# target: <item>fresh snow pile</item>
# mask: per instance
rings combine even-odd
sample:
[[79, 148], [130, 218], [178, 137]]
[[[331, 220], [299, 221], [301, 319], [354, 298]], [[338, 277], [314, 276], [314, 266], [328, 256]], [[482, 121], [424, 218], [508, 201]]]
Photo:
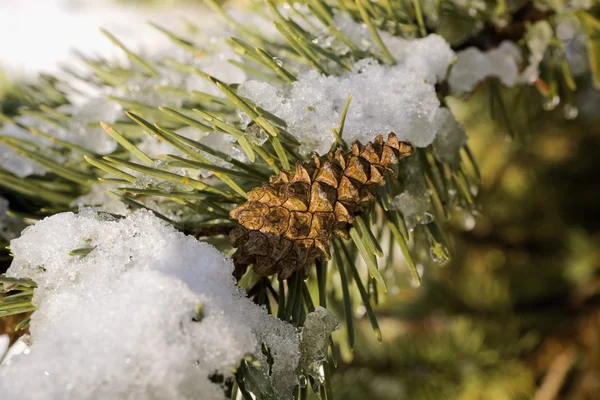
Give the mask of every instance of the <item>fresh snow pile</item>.
[[[251, 81], [243, 83], [238, 89], [239, 94], [252, 100], [265, 109], [286, 121], [288, 131], [302, 143], [304, 153], [315, 151], [320, 154], [326, 153], [334, 142], [334, 137], [331, 131], [338, 123], [348, 96], [353, 95], [342, 136], [348, 142], [359, 140], [364, 143], [369, 142], [378, 134], [385, 135], [393, 130], [401, 140], [408, 141], [419, 147], [430, 145], [438, 128], [436, 114], [441, 110], [434, 86], [437, 80], [443, 77], [453, 55], [448, 45], [439, 36], [431, 35], [426, 38], [412, 41], [398, 39], [390, 47], [398, 57], [399, 63], [394, 66], [381, 65], [371, 59], [356, 62], [352, 70], [340, 76], [325, 76], [313, 70], [302, 74], [290, 90], [283, 90], [265, 82]], [[441, 46], [441, 53], [432, 52], [430, 47], [436, 48]]]
[[[223, 389], [208, 378], [216, 373], [231, 378], [233, 369], [248, 352], [261, 357], [260, 345], [267, 342], [274, 358], [272, 377], [277, 398], [289, 398], [300, 356], [298, 335], [293, 327], [269, 315], [239, 292], [231, 275], [233, 266], [230, 260], [211, 246], [184, 235], [146, 211], [141, 211], [119, 220], [89, 211], [80, 214], [64, 213], [47, 218], [26, 230], [23, 236], [10, 242], [15, 258], [8, 272], [10, 277], [29, 277], [38, 283], [33, 301], [37, 309], [31, 320], [31, 348], [0, 368], [0, 384], [3, 400], [25, 399], [224, 399]], [[90, 249], [88, 255], [68, 255], [73, 249]]]

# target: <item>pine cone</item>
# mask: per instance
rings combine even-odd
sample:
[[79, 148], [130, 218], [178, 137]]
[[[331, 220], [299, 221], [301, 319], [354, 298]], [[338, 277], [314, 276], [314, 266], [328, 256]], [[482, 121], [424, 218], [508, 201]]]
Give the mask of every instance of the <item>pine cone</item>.
[[310, 162], [298, 163], [295, 171], [283, 171], [261, 187], [252, 189], [248, 195], [248, 201], [230, 212], [230, 216], [241, 224], [231, 231], [230, 242], [237, 250], [233, 257], [236, 268], [234, 274], [239, 280], [251, 263], [257, 275], [268, 276], [277, 273], [280, 279], [287, 279], [295, 270], [301, 270], [306, 277], [315, 259], [322, 256], [326, 261], [330, 258], [329, 241], [333, 233], [347, 238], [350, 225], [354, 222], [354, 217], [364, 211], [366, 205], [375, 199], [370, 189], [375, 185], [383, 185], [385, 171], [391, 171], [389, 166], [412, 154], [414, 148], [408, 143], [398, 141], [393, 131], [385, 144], [381, 136], [377, 136], [374, 142], [363, 146], [358, 141], [353, 142], [351, 151], [345, 153], [338, 149], [324, 160], [314, 156]]

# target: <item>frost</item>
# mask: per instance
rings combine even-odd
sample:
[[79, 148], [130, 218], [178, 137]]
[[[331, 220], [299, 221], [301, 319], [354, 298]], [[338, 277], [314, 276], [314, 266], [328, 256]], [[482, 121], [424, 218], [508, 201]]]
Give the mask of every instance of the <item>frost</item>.
[[288, 131], [303, 144], [302, 150], [305, 154], [314, 151], [320, 154], [326, 153], [334, 142], [334, 137], [330, 129], [336, 127], [345, 104], [349, 96], [353, 94], [342, 137], [348, 142], [359, 140], [364, 143], [372, 141], [377, 134], [385, 135], [391, 131], [395, 132], [400, 140], [408, 141], [419, 147], [425, 147], [432, 142], [436, 131], [435, 116], [440, 104], [432, 84], [425, 82], [423, 76], [404, 65], [388, 66], [379, 65], [372, 61], [366, 60], [356, 63], [352, 71], [340, 76], [325, 76], [313, 71], [301, 74], [291, 90], [283, 91], [265, 82], [249, 81], [238, 87], [238, 93], [254, 101], [265, 109], [286, 121]]
[[[119, 220], [89, 211], [78, 214], [64, 213], [47, 218], [28, 228], [21, 237], [10, 242], [15, 258], [8, 272], [11, 277], [29, 277], [37, 282], [33, 302], [37, 308], [31, 319], [31, 348], [23, 354], [14, 357], [10, 364], [0, 367], [0, 385], [3, 389], [3, 399], [70, 399], [93, 398], [148, 399], [223, 399], [224, 395], [221, 387], [208, 378], [216, 373], [231, 378], [233, 369], [247, 353], [259, 353], [263, 340], [272, 349], [277, 375], [294, 371], [300, 358], [299, 343], [295, 328], [271, 316], [240, 293], [231, 274], [234, 267], [230, 260], [211, 246], [184, 235], [146, 211], [141, 211]], [[291, 387], [277, 389], [278, 398], [290, 398]], [[85, 256], [68, 254], [74, 249], [86, 248], [91, 251]], [[203, 316], [197, 319], [196, 308], [203, 307]]]
[[521, 61], [520, 47], [508, 41], [503, 41], [499, 47], [483, 52], [474, 47], [467, 48], [457, 54], [457, 60], [451, 70], [448, 81], [453, 91], [464, 92], [470, 92], [476, 84], [489, 77], [498, 77], [504, 85], [512, 87], [516, 84], [519, 78], [519, 71], [518, 66]]

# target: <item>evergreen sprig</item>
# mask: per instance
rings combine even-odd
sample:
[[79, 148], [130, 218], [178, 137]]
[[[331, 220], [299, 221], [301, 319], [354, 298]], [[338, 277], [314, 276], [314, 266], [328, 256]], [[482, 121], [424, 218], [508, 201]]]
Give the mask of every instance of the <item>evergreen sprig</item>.
[[[306, 158], [298, 153], [299, 141], [288, 132], [286, 122], [240, 95], [234, 83], [223, 82], [192, 66], [177, 61], [149, 59], [135, 53], [110, 32], [102, 32], [127, 55], [131, 65], [116, 65], [103, 60], [80, 56], [90, 69], [90, 75], [71, 78], [90, 80], [98, 86], [121, 87], [136, 78], [152, 79], [168, 71], [199, 75], [218, 90], [223, 96], [155, 84], [150, 90], [160, 96], [176, 96], [180, 104], [159, 106], [113, 95], [110, 99], [125, 108], [127, 118], [111, 123], [97, 122], [119, 147], [106, 156], [37, 128], [25, 127], [33, 134], [51, 141], [50, 150], [42, 150], [35, 141], [0, 135], [0, 143], [49, 170], [45, 177], [20, 178], [0, 168], [0, 186], [31, 203], [21, 215], [31, 221], [71, 207], [75, 198], [101, 182], [117, 186], [109, 193], [132, 209], [146, 208], [183, 231], [230, 251], [226, 235], [234, 224], [227, 212], [246, 201], [248, 191], [281, 170], [287, 170]], [[454, 20], [476, 27], [475, 35], [459, 34], [448, 38], [458, 48], [473, 45], [485, 49], [503, 39], [524, 40], [529, 25], [543, 20], [555, 26], [558, 12], [535, 13], [533, 1], [491, 2], [494, 6], [474, 15], [453, 1], [436, 2], [387, 0], [375, 3], [361, 0], [306, 0], [300, 10], [294, 5], [286, 16], [271, 0], [253, 7], [273, 23], [280, 35], [278, 40], [264, 36], [259, 30], [236, 21], [216, 2], [206, 1], [237, 34], [226, 42], [245, 61], [231, 63], [256, 79], [293, 86], [299, 69], [310, 68], [326, 75], [340, 75], [359, 59], [372, 58], [390, 66], [397, 61], [379, 37], [382, 31], [409, 38], [437, 31], [443, 35]], [[378, 201], [352, 227], [350, 240], [336, 239], [333, 243], [333, 259], [328, 263], [317, 262], [313, 275], [306, 282], [298, 272], [285, 281], [255, 276], [251, 270], [240, 281], [250, 297], [283, 320], [300, 327], [315, 305], [335, 304], [342, 316], [349, 349], [355, 345], [355, 308], [361, 304], [378, 340], [382, 336], [373, 307], [387, 289], [386, 274], [397, 269], [394, 253], [399, 249], [417, 285], [422, 281], [417, 266], [429, 259], [443, 263], [450, 258], [453, 246], [443, 228], [457, 207], [470, 211], [477, 207], [476, 194], [481, 177], [470, 148], [464, 146], [456, 163], [445, 163], [435, 159], [431, 146], [417, 151], [415, 155], [428, 190], [433, 220], [408, 231], [403, 214], [391, 206], [394, 197], [401, 193], [406, 184], [400, 172], [378, 191]], [[567, 63], [563, 43], [555, 36], [536, 86], [545, 98], [568, 97], [578, 88]], [[13, 291], [0, 302], [0, 316], [33, 311], [31, 301], [34, 284], [2, 277], [3, 291]], [[231, 136], [250, 162], [245, 164], [218, 150], [176, 133], [182, 127]], [[591, 12], [580, 10], [575, 12], [589, 38], [587, 43], [590, 69], [596, 86], [600, 88], [600, 22]], [[39, 108], [21, 109], [21, 114], [67, 130], [70, 116], [58, 109], [55, 92]], [[338, 28], [335, 18], [340, 12], [365, 25], [375, 45], [364, 51]], [[489, 104], [495, 115], [514, 134], [501, 89], [493, 82], [489, 84]], [[174, 154], [151, 158], [138, 145], [147, 134], [171, 146]], [[204, 54], [200, 45], [173, 33], [174, 29], [154, 25], [177, 46], [195, 57]], [[254, 372], [246, 360], [236, 375], [235, 393], [239, 389], [244, 397], [251, 394], [243, 382]], [[352, 104], [348, 101], [337, 129], [332, 130], [337, 146], [348, 148], [343, 135], [346, 113], [352, 113]], [[318, 39], [325, 30], [349, 48], [343, 52], [321, 44]], [[322, 386], [314, 386], [322, 399], [332, 398], [328, 378]], [[261, 132], [267, 138], [262, 145], [252, 139], [252, 129]], [[53, 153], [68, 155], [65, 165], [53, 159]], [[251, 122], [246, 128], [240, 122], [237, 114], [244, 114]], [[72, 256], [85, 256], [87, 249], [74, 249]], [[306, 388], [299, 388], [297, 398], [306, 398]], [[211, 173], [209, 179], [197, 177], [199, 172]], [[519, 36], [510, 28], [524, 26]], [[447, 94], [442, 86], [438, 87], [441, 98]]]

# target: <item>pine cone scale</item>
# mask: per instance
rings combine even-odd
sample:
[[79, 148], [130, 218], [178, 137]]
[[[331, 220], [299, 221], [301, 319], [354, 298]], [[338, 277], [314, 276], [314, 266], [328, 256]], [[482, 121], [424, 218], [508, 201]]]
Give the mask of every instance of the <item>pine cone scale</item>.
[[390, 133], [386, 142], [378, 135], [374, 142], [364, 146], [355, 140], [348, 154], [338, 150], [323, 159], [314, 156], [311, 161], [297, 164], [294, 171], [283, 171], [262, 186], [251, 190], [246, 203], [231, 211], [230, 216], [241, 224], [230, 233], [230, 242], [237, 250], [233, 257], [236, 268], [235, 275], [239, 279], [249, 265], [253, 264], [255, 272], [263, 277], [277, 273], [280, 279], [287, 279], [294, 271], [302, 271], [305, 276], [310, 272], [310, 267], [316, 258], [330, 259], [329, 244], [332, 234], [348, 238], [348, 230], [357, 215], [364, 211], [365, 204], [375, 200], [371, 187], [385, 183], [385, 171], [392, 171], [389, 167], [399, 160], [412, 154], [414, 148], [408, 143], [398, 141], [394, 133]]

